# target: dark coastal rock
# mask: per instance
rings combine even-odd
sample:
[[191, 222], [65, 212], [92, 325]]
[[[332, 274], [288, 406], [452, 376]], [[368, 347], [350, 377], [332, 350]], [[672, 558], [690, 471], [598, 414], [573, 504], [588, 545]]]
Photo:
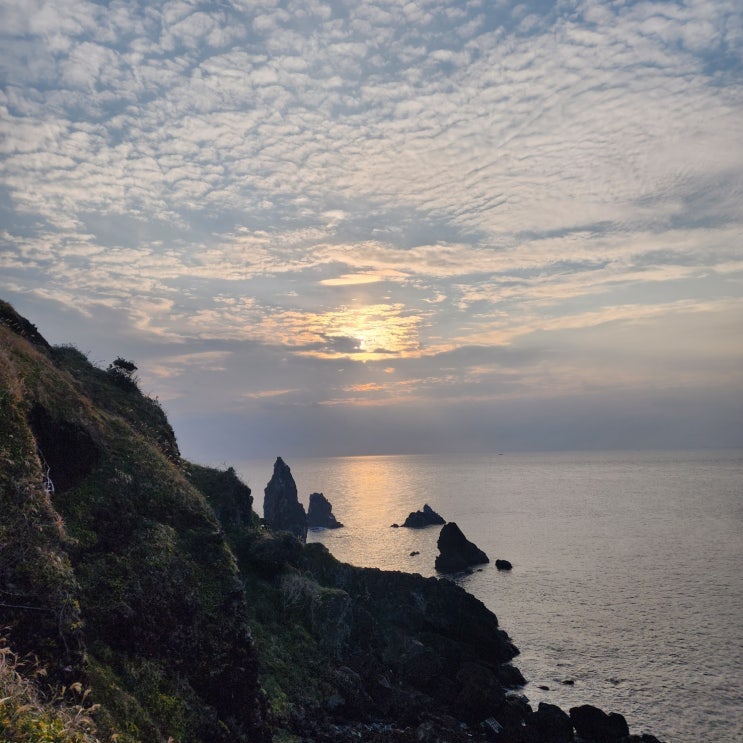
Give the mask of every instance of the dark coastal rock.
[[456, 523], [450, 522], [442, 527], [437, 543], [440, 553], [437, 557], [435, 563], [436, 570], [445, 573], [450, 573], [465, 570], [470, 566], [489, 562], [488, 556], [473, 543], [466, 539]]
[[[491, 715], [500, 720], [504, 708], [510, 709], [505, 696], [506, 683], [523, 683], [523, 677], [509, 662], [518, 652], [498, 625], [497, 617], [479, 601], [452, 582], [405, 573], [355, 567], [336, 562], [322, 545], [313, 542], [305, 547], [298, 567], [325, 588], [342, 592], [350, 597], [353, 609], [343, 619], [347, 632], [345, 644], [338, 649], [337, 660], [360, 674], [366, 692], [373, 702], [368, 712], [372, 718], [390, 720], [403, 727], [420, 725], [433, 712], [476, 724]], [[339, 691], [340, 698], [347, 699], [347, 692]], [[521, 726], [521, 718], [513, 724]]]
[[617, 713], [607, 713], [591, 705], [582, 705], [569, 710], [570, 719], [577, 735], [584, 740], [593, 743], [618, 743], [630, 735], [627, 723], [623, 716]]
[[510, 561], [503, 559], [498, 559], [495, 561], [495, 565], [498, 570], [503, 570], [507, 571], [512, 569], [512, 564]]
[[221, 524], [229, 524], [231, 529], [240, 529], [249, 528], [255, 523], [256, 515], [253, 509], [253, 499], [250, 488], [241, 481], [232, 466], [223, 471], [190, 463], [188, 471], [188, 479], [205, 494], [217, 518]]
[[490, 716], [494, 710], [502, 707], [506, 700], [505, 692], [500, 683], [497, 674], [493, 669], [475, 662], [463, 663], [456, 677], [456, 683], [459, 691], [456, 702], [459, 717], [464, 721], [472, 724], [480, 722]]
[[411, 512], [406, 519], [402, 526], [412, 528], [424, 528], [431, 525], [442, 525], [447, 522], [426, 503], [422, 510]]
[[277, 457], [274, 467], [273, 476], [264, 490], [264, 519], [269, 528], [274, 531], [287, 531], [293, 534], [301, 540], [306, 542], [307, 528], [307, 519], [304, 508], [298, 501], [296, 485], [292, 476], [289, 466], [284, 463], [281, 457]]
[[343, 524], [336, 519], [332, 512], [332, 505], [322, 493], [312, 493], [309, 497], [309, 505], [307, 515], [307, 526], [311, 528], [323, 528], [334, 529], [343, 527]]
[[499, 667], [499, 678], [502, 685], [510, 690], [518, 687], [523, 687], [527, 682], [520, 670], [516, 667], [510, 664], [504, 664]]
[[265, 532], [248, 547], [247, 553], [252, 567], [264, 577], [272, 577], [285, 571], [286, 566], [297, 562], [301, 554], [302, 546], [295, 536], [289, 533], [277, 533]]
[[538, 733], [541, 741], [549, 741], [549, 743], [570, 743], [573, 739], [573, 726], [569, 715], [560, 708], [554, 705], [548, 703], [540, 702], [537, 710], [533, 715], [531, 723]]

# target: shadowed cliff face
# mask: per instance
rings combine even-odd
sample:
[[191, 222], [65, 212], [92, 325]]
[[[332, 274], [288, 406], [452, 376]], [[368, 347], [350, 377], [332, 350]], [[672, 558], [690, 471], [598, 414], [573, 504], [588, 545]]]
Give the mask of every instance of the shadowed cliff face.
[[91, 472], [100, 458], [101, 453], [87, 430], [81, 426], [64, 420], [55, 420], [46, 408], [39, 404], [35, 404], [28, 413], [28, 421], [37, 444], [37, 449], [43, 466], [47, 465], [47, 472], [56, 492], [64, 492], [80, 484]]

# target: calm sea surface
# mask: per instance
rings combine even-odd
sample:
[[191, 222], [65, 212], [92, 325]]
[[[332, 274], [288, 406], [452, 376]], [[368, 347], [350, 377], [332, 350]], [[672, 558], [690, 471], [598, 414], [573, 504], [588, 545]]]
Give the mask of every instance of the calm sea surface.
[[[743, 741], [743, 452], [613, 453], [473, 456], [399, 456], [288, 460], [304, 506], [312, 491], [324, 492], [345, 529], [311, 531], [307, 541], [322, 541], [336, 557], [352, 564], [433, 575], [438, 527], [418, 530], [390, 528], [427, 502], [488, 554], [492, 564], [457, 581], [494, 611], [522, 654], [514, 660], [530, 683], [524, 690], [534, 707], [543, 700], [565, 708], [588, 702], [626, 716], [632, 732], [651, 732], [669, 743]], [[253, 491], [259, 513], [273, 462], [248, 462], [236, 467]], [[495, 558], [509, 559], [515, 567], [510, 573], [496, 571]]]

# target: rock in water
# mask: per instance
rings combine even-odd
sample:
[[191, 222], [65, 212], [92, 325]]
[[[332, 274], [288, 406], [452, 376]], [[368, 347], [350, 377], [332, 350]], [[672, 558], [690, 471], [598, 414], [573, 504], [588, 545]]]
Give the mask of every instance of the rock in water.
[[427, 504], [425, 504], [422, 511], [411, 512], [408, 516], [403, 524], [404, 527], [415, 528], [423, 528], [430, 525], [442, 525], [446, 523], [444, 519]]
[[473, 565], [490, 562], [488, 556], [465, 537], [455, 522], [449, 522], [442, 527], [437, 543], [440, 553], [436, 558], [435, 567], [439, 572], [448, 573], [462, 571]]
[[503, 559], [497, 559], [495, 562], [496, 568], [499, 570], [511, 570], [513, 566], [510, 561]]
[[312, 493], [309, 498], [309, 505], [307, 515], [307, 525], [311, 528], [326, 528], [333, 529], [342, 527], [344, 525], [336, 519], [332, 512], [332, 505], [322, 493]]
[[307, 519], [304, 508], [298, 501], [296, 485], [291, 474], [289, 466], [284, 463], [281, 457], [277, 457], [274, 467], [273, 476], [264, 490], [264, 502], [263, 506], [264, 518], [269, 528], [274, 531], [287, 531], [298, 537], [301, 541], [306, 541], [307, 529]]

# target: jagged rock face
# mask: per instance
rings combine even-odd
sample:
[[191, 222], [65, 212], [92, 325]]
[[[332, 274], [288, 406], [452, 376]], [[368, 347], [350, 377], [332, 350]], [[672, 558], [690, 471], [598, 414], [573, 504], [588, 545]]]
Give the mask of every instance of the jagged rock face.
[[255, 517], [252, 507], [253, 501], [250, 488], [241, 481], [232, 467], [222, 471], [189, 463], [188, 472], [189, 480], [206, 496], [218, 520], [227, 531], [238, 529], [250, 528]]
[[307, 529], [307, 519], [304, 508], [298, 501], [296, 485], [292, 476], [289, 466], [284, 463], [281, 457], [277, 457], [274, 467], [273, 476], [264, 490], [264, 502], [263, 506], [264, 518], [268, 527], [274, 531], [287, 531], [293, 534], [303, 541], [306, 541]]
[[490, 562], [488, 556], [473, 543], [468, 541], [455, 522], [448, 522], [442, 529], [437, 542], [440, 553], [436, 558], [435, 567], [439, 572], [448, 573], [465, 570], [471, 566]]
[[411, 512], [408, 516], [403, 524], [404, 527], [415, 528], [424, 528], [431, 525], [442, 525], [447, 522], [427, 504], [425, 504], [422, 511]]
[[307, 514], [307, 525], [311, 528], [327, 528], [332, 529], [339, 528], [343, 526], [332, 513], [332, 505], [322, 493], [312, 493], [309, 498], [309, 506]]
[[505, 632], [499, 628], [497, 617], [478, 600], [450, 581], [425, 578], [417, 575], [344, 565], [332, 559], [321, 545], [316, 543], [305, 546], [300, 565], [306, 575], [312, 575], [321, 585], [347, 594], [351, 600], [351, 610], [341, 617], [347, 639], [337, 652], [336, 658], [358, 675], [360, 687], [368, 698], [369, 714], [373, 717], [393, 719], [401, 725], [419, 724], [431, 710], [476, 724], [486, 717], [501, 713], [506, 703], [504, 687], [526, 683], [520, 673], [509, 663], [518, 652]]

